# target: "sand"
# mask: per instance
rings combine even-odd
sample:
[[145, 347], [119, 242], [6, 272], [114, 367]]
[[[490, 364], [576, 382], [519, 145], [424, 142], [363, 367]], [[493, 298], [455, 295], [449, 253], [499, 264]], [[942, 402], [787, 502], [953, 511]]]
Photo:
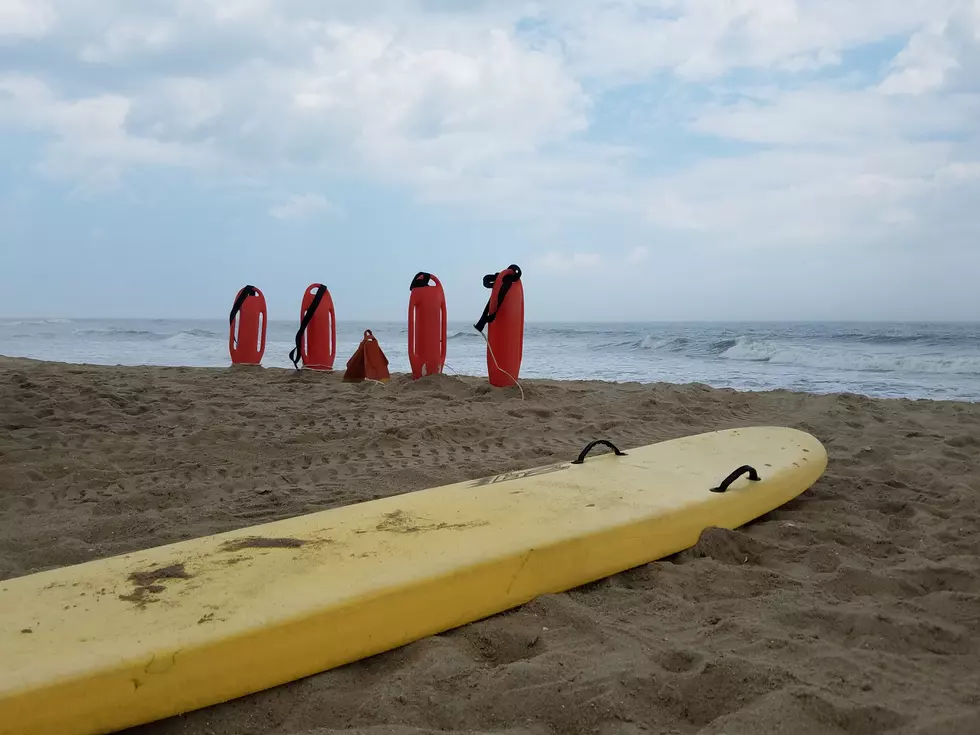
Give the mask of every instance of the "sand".
[[526, 400], [476, 379], [440, 376], [417, 383], [397, 374], [388, 386], [343, 384], [339, 376], [270, 369], [219, 370], [73, 366], [0, 358], [0, 579], [344, 504], [574, 457], [586, 442], [601, 435], [628, 447], [715, 429], [764, 424], [788, 425], [811, 432], [827, 445], [830, 458], [826, 476], [798, 499], [740, 530], [709, 529], [692, 550], [342, 668], [239, 700], [131, 730], [142, 735], [196, 735], [479, 732], [484, 733], [793, 733], [979, 733], [980, 718], [980, 405], [773, 392], [754, 394], [690, 386], [525, 381]]

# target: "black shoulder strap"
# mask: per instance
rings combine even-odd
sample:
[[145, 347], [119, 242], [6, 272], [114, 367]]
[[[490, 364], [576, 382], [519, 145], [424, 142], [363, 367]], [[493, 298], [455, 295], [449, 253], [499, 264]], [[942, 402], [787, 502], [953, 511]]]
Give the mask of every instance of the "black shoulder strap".
[[418, 272], [413, 278], [410, 287], [410, 291], [416, 288], [427, 286], [429, 281], [431, 278], [431, 274], [426, 272]]
[[251, 285], [246, 285], [239, 294], [234, 303], [230, 313], [229, 324], [234, 323], [236, 316], [240, 310], [244, 302], [247, 297], [257, 295], [255, 287]]
[[[515, 273], [505, 276], [498, 294], [496, 308], [493, 313], [489, 312], [492, 299], [492, 294], [486, 305], [479, 321], [474, 325], [477, 330], [482, 332], [486, 325], [494, 321], [508, 291], [513, 283], [521, 278], [522, 272], [518, 265], [512, 264], [507, 268]], [[484, 287], [492, 289], [499, 274], [499, 273], [484, 275], [483, 282]]]
[[305, 313], [295, 337], [295, 348], [289, 352], [289, 357], [298, 371], [301, 354], [302, 337], [327, 290], [325, 284], [316, 284], [317, 291], [309, 307]]

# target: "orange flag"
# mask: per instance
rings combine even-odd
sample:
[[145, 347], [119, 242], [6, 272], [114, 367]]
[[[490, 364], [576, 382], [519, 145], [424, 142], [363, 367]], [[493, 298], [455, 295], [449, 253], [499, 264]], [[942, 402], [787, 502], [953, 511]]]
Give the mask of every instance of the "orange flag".
[[363, 338], [358, 348], [354, 354], [347, 362], [347, 367], [343, 380], [347, 382], [359, 382], [367, 379], [387, 383], [390, 378], [387, 359], [371, 330], [365, 330]]

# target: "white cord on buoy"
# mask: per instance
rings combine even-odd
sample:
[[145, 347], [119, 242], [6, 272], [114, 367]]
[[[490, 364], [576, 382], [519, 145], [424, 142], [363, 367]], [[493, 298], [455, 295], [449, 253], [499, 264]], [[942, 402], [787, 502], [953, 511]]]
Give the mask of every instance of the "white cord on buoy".
[[499, 370], [506, 375], [511, 378], [520, 390], [522, 401], [525, 400], [524, 391], [520, 384], [514, 376], [502, 369], [496, 359], [487, 337], [484, 333], [475, 327], [473, 328], [483, 337], [487, 345], [488, 350], [494, 363], [498, 370]]

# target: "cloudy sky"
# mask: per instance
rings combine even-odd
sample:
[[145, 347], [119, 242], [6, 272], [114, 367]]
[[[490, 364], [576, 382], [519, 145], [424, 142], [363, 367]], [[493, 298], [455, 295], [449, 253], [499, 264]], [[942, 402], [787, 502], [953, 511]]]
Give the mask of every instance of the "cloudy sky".
[[413, 273], [432, 270], [445, 282], [451, 320], [476, 321], [487, 296], [481, 276], [517, 262], [524, 270], [528, 319], [980, 319], [980, 0], [555, 0], [551, 2], [408, 0], [0, 0], [0, 316], [225, 317], [238, 288], [247, 281], [265, 290], [272, 318], [295, 319], [304, 286], [322, 280], [337, 301], [338, 318], [402, 319]]

